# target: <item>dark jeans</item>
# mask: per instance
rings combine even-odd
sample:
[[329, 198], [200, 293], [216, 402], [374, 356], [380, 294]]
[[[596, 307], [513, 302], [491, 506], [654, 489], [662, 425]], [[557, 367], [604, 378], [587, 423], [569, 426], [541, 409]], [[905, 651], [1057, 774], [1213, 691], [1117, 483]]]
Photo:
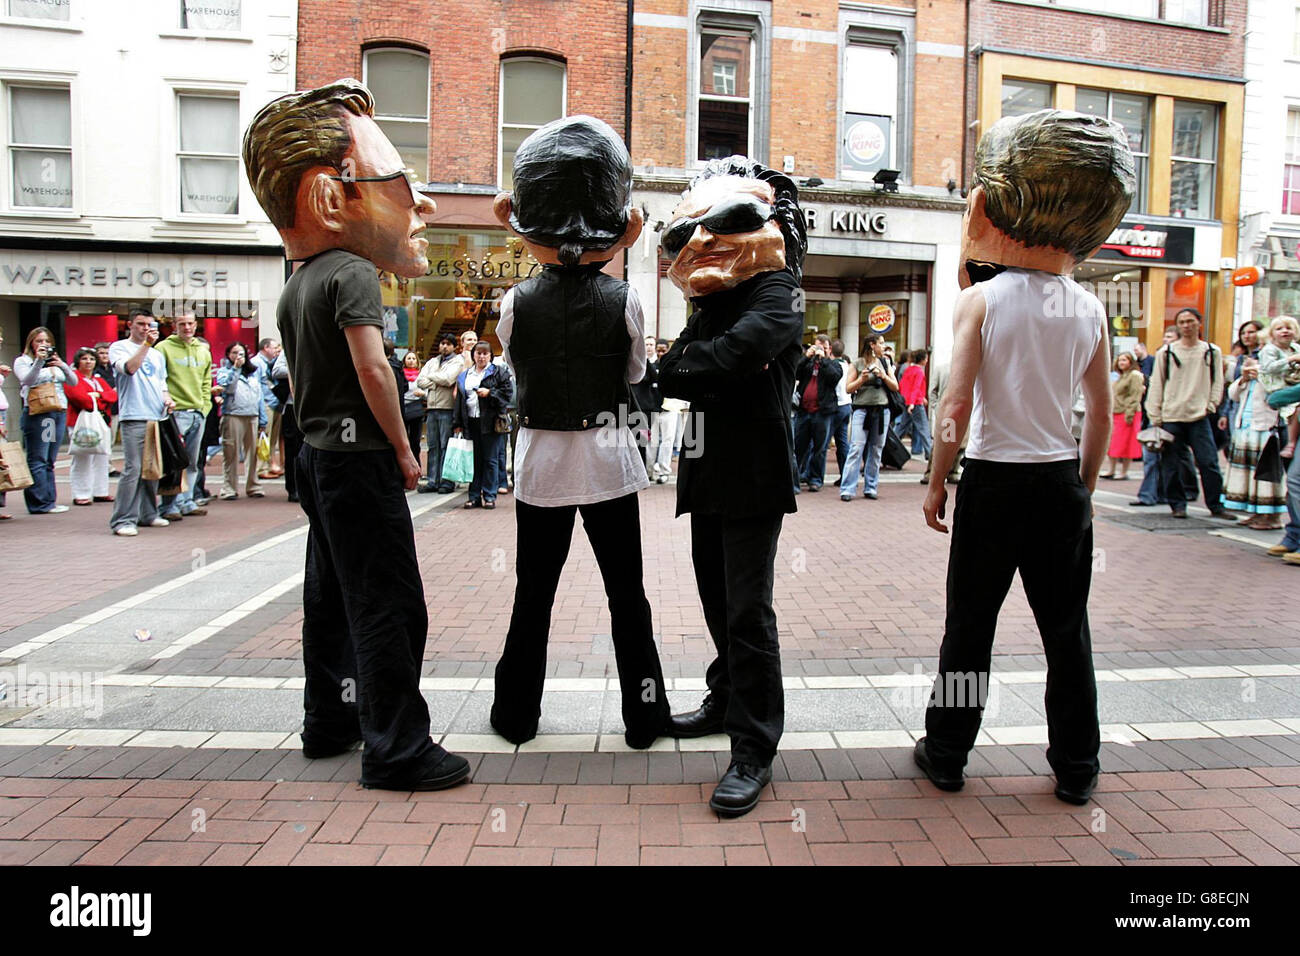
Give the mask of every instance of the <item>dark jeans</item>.
[[775, 558], [783, 518], [782, 514], [735, 518], [718, 515], [691, 513], [692, 558], [701, 605], [717, 655], [705, 672], [710, 695], [725, 709], [724, 728], [731, 739], [733, 761], [769, 767], [774, 758], [784, 725], [784, 698], [775, 612], [772, 603]]
[[1189, 495], [1184, 485], [1185, 478], [1180, 463], [1189, 445], [1199, 471], [1207, 507], [1214, 513], [1223, 508], [1222, 498], [1223, 480], [1218, 463], [1218, 455], [1208, 417], [1191, 422], [1166, 422], [1161, 426], [1174, 436], [1174, 441], [1167, 444], [1160, 453], [1160, 478], [1163, 497], [1174, 512], [1186, 511], [1186, 501], [1193, 497], [1196, 488], [1193, 483]]
[[653, 635], [651, 610], [644, 591], [638, 495], [632, 494], [611, 500], [582, 506], [539, 507], [516, 501], [517, 532], [516, 589], [511, 618], [502, 656], [495, 670], [495, 692], [490, 721], [500, 734], [517, 743], [535, 737], [540, 713], [551, 613], [561, 573], [568, 556], [576, 512], [581, 511], [584, 529], [600, 569], [610, 609], [612, 637], [621, 690], [623, 722], [629, 734], [649, 740], [664, 728], [669, 712], [661, 666]]
[[795, 456], [799, 466], [799, 478], [808, 482], [810, 488], [820, 488], [824, 480], [827, 447], [836, 411], [810, 413], [800, 409], [795, 415]]
[[405, 779], [430, 768], [443, 754], [429, 737], [430, 723], [427, 705], [418, 687], [428, 624], [425, 600], [402, 478], [392, 451], [329, 452], [304, 444], [299, 454], [298, 490], [309, 524], [303, 594], [304, 740], [321, 747], [363, 737], [362, 778], [366, 783]]
[[67, 429], [67, 411], [59, 410], [32, 415], [24, 407], [21, 418], [21, 430], [24, 438], [27, 464], [34, 483], [23, 491], [28, 512], [34, 514], [49, 512], [57, 505], [57, 494], [55, 472], [55, 462]]
[[[962, 769], [979, 730], [998, 616], [1017, 569], [1043, 642], [1048, 668], [1045, 699], [1049, 741], [1047, 760], [1061, 782], [1086, 781], [1099, 770], [1100, 737], [1087, 608], [1091, 580], [1093, 537], [1090, 496], [1078, 473], [1078, 460], [1037, 464], [1010, 464], [967, 459], [956, 495], [947, 578], [947, 610], [937, 678], [926, 715], [927, 749], [933, 763], [954, 775]], [[1006, 514], [1030, 514], [1033, 522], [1024, 526], [1006, 522]]]
[[426, 434], [428, 449], [427, 454], [426, 483], [450, 491], [455, 487], [449, 482], [444, 483], [441, 476], [442, 465], [445, 457], [447, 446], [452, 434], [453, 409], [434, 408], [426, 412]]
[[414, 419], [406, 419], [405, 424], [408, 440], [413, 455], [418, 463], [420, 455], [422, 431], [425, 417], [423, 414]]
[[471, 419], [470, 436], [474, 451], [473, 475], [468, 494], [468, 501], [494, 502], [497, 496], [500, 479], [498, 475], [499, 449], [504, 436], [490, 431], [486, 435], [480, 432], [477, 419]]
[[297, 422], [294, 402], [289, 402], [281, 406], [282, 422], [282, 433], [285, 449], [285, 467], [284, 482], [287, 495], [293, 497], [298, 495], [297, 464], [300, 451], [303, 444], [303, 434]]
[[850, 403], [838, 406], [832, 422], [831, 432], [834, 439], [838, 473], [842, 480], [844, 474], [849, 450], [849, 431], [853, 408]]

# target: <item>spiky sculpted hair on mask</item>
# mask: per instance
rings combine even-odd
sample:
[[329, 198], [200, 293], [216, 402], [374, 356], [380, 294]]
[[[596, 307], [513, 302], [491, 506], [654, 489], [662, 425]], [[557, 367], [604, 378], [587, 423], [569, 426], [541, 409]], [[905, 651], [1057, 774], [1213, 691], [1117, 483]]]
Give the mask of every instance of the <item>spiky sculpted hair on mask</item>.
[[803, 264], [807, 249], [807, 236], [805, 218], [798, 201], [798, 189], [789, 177], [773, 169], [764, 166], [743, 156], [735, 155], [726, 158], [710, 160], [691, 182], [687, 189], [687, 193], [705, 180], [730, 176], [761, 181], [771, 185], [775, 195], [774, 205], [777, 223], [785, 240], [786, 269], [792, 273], [797, 281], [801, 280]]

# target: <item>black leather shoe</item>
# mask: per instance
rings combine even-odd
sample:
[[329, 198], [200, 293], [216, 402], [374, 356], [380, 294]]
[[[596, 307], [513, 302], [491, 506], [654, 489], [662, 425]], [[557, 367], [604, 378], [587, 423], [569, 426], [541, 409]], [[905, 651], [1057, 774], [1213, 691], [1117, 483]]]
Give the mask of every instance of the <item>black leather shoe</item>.
[[635, 731], [629, 730], [625, 731], [625, 742], [630, 748], [641, 750], [651, 747], [660, 736], [671, 736], [668, 732], [668, 724], [672, 717], [666, 717], [663, 722], [654, 731]]
[[1095, 774], [1087, 782], [1074, 784], [1063, 782], [1059, 780], [1055, 789], [1055, 795], [1064, 802], [1076, 805], [1084, 805], [1089, 801], [1099, 781], [1099, 776]]
[[961, 790], [964, 785], [964, 779], [960, 773], [954, 776], [939, 770], [929, 757], [925, 737], [917, 741], [914, 751], [914, 761], [936, 787], [944, 791], [953, 792]]
[[709, 694], [704, 700], [699, 709], [685, 714], [671, 716], [663, 735], [679, 739], [688, 738], [695, 738], [722, 733], [726, 707]]
[[361, 734], [341, 741], [320, 740], [310, 741], [304, 736], [302, 750], [304, 757], [311, 759], [318, 759], [334, 757], [357, 749], [362, 742]]
[[1148, 502], [1140, 500], [1136, 500], [1129, 502], [1129, 507], [1153, 507], [1157, 504], [1154, 502]]
[[739, 817], [751, 811], [758, 803], [762, 789], [772, 781], [771, 767], [762, 767], [743, 763], [733, 762], [713, 793], [708, 805], [721, 817]]
[[1218, 509], [1210, 512], [1211, 516], [1217, 519], [1235, 522], [1238, 520], [1239, 516], [1232, 513], [1225, 509]]
[[446, 789], [464, 782], [469, 778], [470, 766], [466, 759], [450, 752], [443, 751], [441, 758], [426, 771], [409, 778], [396, 778], [380, 780], [361, 780], [362, 787], [368, 789], [379, 789], [403, 791], [433, 791]]

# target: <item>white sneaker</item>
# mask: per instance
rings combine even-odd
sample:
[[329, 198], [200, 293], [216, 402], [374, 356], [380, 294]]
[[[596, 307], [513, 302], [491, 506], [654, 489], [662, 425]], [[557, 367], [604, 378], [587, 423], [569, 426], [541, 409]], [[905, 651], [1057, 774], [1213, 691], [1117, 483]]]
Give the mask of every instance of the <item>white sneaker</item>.
[[160, 528], [169, 526], [170, 521], [161, 517], [157, 517], [147, 524], [148, 527]]
[[114, 534], [122, 536], [138, 536], [138, 531], [135, 525], [125, 525], [115, 529]]
[[56, 505], [43, 514], [59, 514], [67, 512], [70, 510], [68, 506], [60, 505]]

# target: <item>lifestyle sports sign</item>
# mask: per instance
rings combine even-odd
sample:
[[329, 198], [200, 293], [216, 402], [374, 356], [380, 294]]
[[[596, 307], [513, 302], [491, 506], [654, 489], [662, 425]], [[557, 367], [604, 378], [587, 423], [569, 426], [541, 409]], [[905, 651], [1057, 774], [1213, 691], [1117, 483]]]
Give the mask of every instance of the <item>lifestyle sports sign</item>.
[[1192, 263], [1195, 244], [1195, 230], [1189, 226], [1157, 226], [1141, 223], [1122, 222], [1111, 234], [1096, 254], [1096, 258], [1136, 260], [1152, 260], [1162, 264], [1188, 265]]

